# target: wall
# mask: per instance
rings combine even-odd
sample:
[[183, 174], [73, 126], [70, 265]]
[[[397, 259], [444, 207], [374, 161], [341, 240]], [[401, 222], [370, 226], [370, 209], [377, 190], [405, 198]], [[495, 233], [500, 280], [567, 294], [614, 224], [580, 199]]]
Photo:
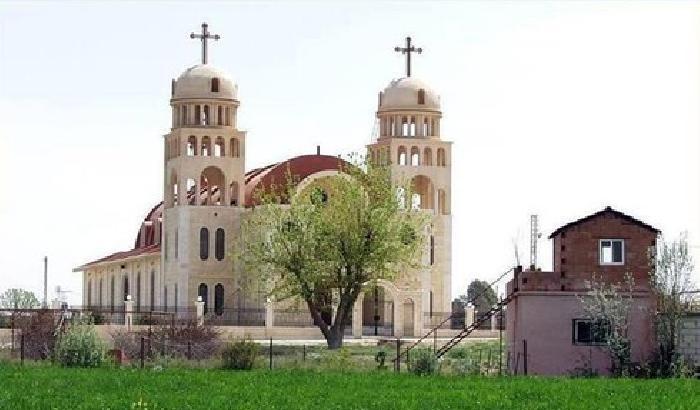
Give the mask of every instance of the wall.
[[[517, 373], [522, 374], [524, 367], [523, 355], [524, 353], [523, 340], [527, 340], [528, 374], [535, 375], [567, 375], [579, 367], [584, 367], [586, 361], [590, 361], [592, 368], [602, 375], [609, 374], [610, 362], [609, 357], [601, 347], [574, 345], [572, 338], [572, 319], [585, 318], [583, 307], [576, 292], [528, 292], [520, 292], [508, 306], [507, 313], [507, 343], [510, 356], [509, 368], [514, 372], [517, 361]], [[631, 314], [629, 336], [632, 342], [632, 362], [644, 362], [650, 357], [653, 346], [653, 331], [650, 313], [653, 308], [653, 301], [648, 294], [641, 293], [635, 295]]]

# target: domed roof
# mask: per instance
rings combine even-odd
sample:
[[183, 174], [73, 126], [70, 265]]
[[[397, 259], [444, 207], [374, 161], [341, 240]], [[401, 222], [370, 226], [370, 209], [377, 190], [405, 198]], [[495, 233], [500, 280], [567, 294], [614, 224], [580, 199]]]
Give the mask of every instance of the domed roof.
[[390, 111], [396, 109], [429, 110], [440, 111], [440, 97], [422, 81], [412, 77], [406, 77], [392, 80], [382, 93], [381, 99], [379, 107], [379, 111]]
[[[172, 97], [175, 99], [183, 98], [230, 99], [237, 99], [237, 86], [229, 76], [222, 70], [208, 64], [199, 64], [185, 70], [178, 78], [175, 83]], [[213, 83], [216, 78], [218, 82], [218, 91]]]

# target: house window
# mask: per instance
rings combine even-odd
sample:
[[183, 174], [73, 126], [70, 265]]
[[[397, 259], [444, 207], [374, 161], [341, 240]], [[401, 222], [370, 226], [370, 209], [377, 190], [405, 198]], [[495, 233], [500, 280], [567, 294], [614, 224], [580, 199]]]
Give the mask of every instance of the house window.
[[605, 344], [610, 333], [610, 323], [603, 321], [594, 321], [590, 319], [573, 319], [572, 324], [572, 342], [576, 345], [600, 345]]
[[600, 265], [624, 265], [624, 240], [620, 239], [603, 239], [599, 241], [599, 255]]

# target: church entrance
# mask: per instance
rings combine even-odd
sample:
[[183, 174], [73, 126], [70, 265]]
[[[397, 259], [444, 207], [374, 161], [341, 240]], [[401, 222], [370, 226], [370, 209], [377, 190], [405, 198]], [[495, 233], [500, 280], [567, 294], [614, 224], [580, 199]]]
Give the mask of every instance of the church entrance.
[[394, 333], [394, 302], [384, 289], [379, 286], [368, 287], [364, 294], [362, 305], [362, 336], [392, 336]]

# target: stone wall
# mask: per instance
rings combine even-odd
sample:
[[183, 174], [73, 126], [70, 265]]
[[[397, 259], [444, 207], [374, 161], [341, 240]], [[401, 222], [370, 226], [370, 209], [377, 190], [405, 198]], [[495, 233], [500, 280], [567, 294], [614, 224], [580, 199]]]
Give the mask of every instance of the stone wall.
[[678, 345], [680, 352], [686, 360], [696, 364], [700, 364], [700, 313], [690, 313], [682, 319]]

